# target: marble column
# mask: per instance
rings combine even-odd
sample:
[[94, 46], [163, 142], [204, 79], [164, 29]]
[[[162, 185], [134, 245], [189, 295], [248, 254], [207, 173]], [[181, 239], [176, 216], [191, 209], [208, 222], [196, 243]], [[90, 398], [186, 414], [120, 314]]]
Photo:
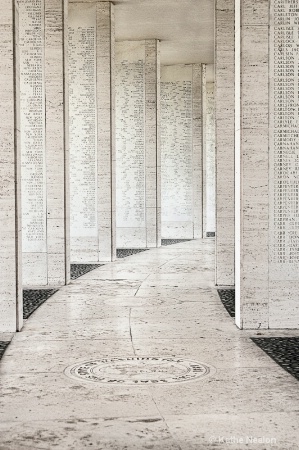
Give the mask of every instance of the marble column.
[[21, 250], [21, 238], [20, 161], [19, 110], [18, 106], [19, 100], [19, 76], [18, 69], [19, 51], [18, 46], [14, 46], [14, 32], [16, 41], [18, 44], [18, 4], [13, 12], [13, 2], [5, 0], [1, 5], [0, 27], [1, 31], [1, 59], [0, 63], [1, 71], [0, 83], [1, 87], [1, 99], [0, 110], [1, 118], [0, 131], [1, 149], [0, 182], [1, 193], [0, 200], [0, 214], [1, 218], [0, 237], [1, 248], [0, 259], [0, 332], [13, 332], [21, 329], [23, 321], [21, 266], [22, 255]]
[[298, 32], [299, 14], [292, 3], [281, 0], [266, 0], [253, 5], [248, 1], [243, 0], [236, 3], [236, 83], [237, 89], [236, 104], [236, 323], [241, 328], [263, 329], [268, 328], [298, 328], [299, 324], [298, 279], [299, 267], [298, 247], [299, 243], [299, 223], [298, 208], [299, 204], [298, 181], [299, 140], [298, 131], [298, 69], [299, 43]]
[[159, 41], [155, 40], [145, 40], [145, 109], [146, 113], [145, 124], [145, 166], [146, 188], [145, 196], [146, 206], [146, 233], [147, 247], [152, 248], [161, 246], [161, 210], [160, 187], [160, 174], [161, 170], [160, 149], [159, 141], [160, 137], [160, 123], [159, 119], [160, 109], [160, 54]]
[[193, 229], [193, 235], [195, 239], [203, 237], [203, 139], [202, 116], [202, 64], [192, 64], [192, 137], [193, 169], [193, 222], [194, 220]]
[[230, 286], [234, 285], [234, 163], [234, 7], [235, 0], [215, 0], [215, 109], [216, 131], [216, 279], [215, 281], [217, 285], [225, 285]]
[[160, 81], [159, 42], [155, 40], [143, 40], [145, 41], [116, 42], [116, 154], [117, 158], [116, 183], [116, 198], [117, 248], [143, 248], [157, 247], [161, 245], [160, 217], [160, 152], [159, 129], [159, 103]]
[[72, 262], [83, 262], [88, 263], [114, 261], [116, 252], [115, 238], [115, 170], [114, 115], [114, 8], [111, 2], [70, 2], [69, 7], [69, 36], [68, 40], [70, 101], [69, 108], [70, 158], [70, 168], [71, 256]]
[[64, 15], [67, 11], [67, 0], [45, 0], [45, 88], [46, 132], [45, 149], [46, 147], [47, 198], [47, 248], [48, 270], [48, 285], [64, 285], [70, 280], [70, 266], [68, 234], [69, 226], [69, 199], [67, 192], [68, 172], [70, 168], [66, 165], [65, 154], [65, 144], [67, 131], [65, 127], [65, 105], [64, 90], [66, 81], [64, 77], [64, 27], [65, 19]]
[[203, 64], [202, 96], [203, 108], [203, 237], [214, 237], [216, 229], [215, 216], [216, 211], [215, 206], [215, 112], [214, 89], [214, 83], [209, 76], [212, 69], [213, 71], [213, 65], [209, 65]]
[[203, 198], [202, 185], [202, 71], [201, 63], [189, 65], [174, 65], [162, 67], [161, 78], [161, 212], [162, 238], [171, 239], [184, 238], [188, 239], [201, 238], [203, 229], [202, 202]]
[[23, 282], [25, 286], [64, 285], [69, 279], [69, 269], [66, 240], [66, 231], [68, 227], [65, 181], [67, 169], [65, 165], [64, 85], [64, 0], [47, 0], [29, 1], [19, 0], [19, 38], [20, 58], [19, 62], [20, 78], [20, 138], [22, 157], [22, 210], [23, 232], [22, 240], [23, 256]]

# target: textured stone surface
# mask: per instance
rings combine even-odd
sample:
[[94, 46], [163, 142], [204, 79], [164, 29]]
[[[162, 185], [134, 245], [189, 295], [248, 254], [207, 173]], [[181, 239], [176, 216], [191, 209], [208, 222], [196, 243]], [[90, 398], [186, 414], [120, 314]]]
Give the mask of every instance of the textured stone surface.
[[159, 43], [155, 40], [142, 40], [144, 41], [116, 42], [116, 147], [117, 163], [116, 167], [117, 239], [117, 246], [122, 248], [141, 247], [155, 247], [160, 246], [160, 201], [158, 197], [160, 186], [159, 178], [160, 164], [160, 153], [157, 120], [159, 116], [159, 78], [158, 74], [159, 66]]
[[178, 65], [162, 67], [161, 74], [161, 228], [161, 234], [163, 238], [198, 238], [202, 237], [202, 117], [202, 68], [200, 63], [191, 65]]
[[64, 109], [65, 104], [64, 97], [65, 80], [64, 75], [64, 10], [66, 9], [62, 0], [45, 1], [45, 92], [46, 122], [46, 157], [47, 179], [47, 243], [48, 265], [48, 277], [47, 284], [54, 286], [64, 285], [70, 278], [70, 267], [67, 263], [69, 259], [68, 246], [66, 231], [69, 225], [68, 208], [68, 200], [65, 189], [65, 177], [68, 173], [69, 168], [65, 165], [65, 142], [66, 136]]
[[278, 364], [285, 370], [292, 375], [299, 381], [299, 337], [270, 337], [266, 338], [252, 338], [252, 341], [262, 349], [269, 356]]
[[216, 242], [216, 285], [234, 286], [234, 170], [234, 70], [234, 0], [216, 0], [215, 7], [215, 109], [217, 158], [216, 165], [216, 205], [217, 211], [216, 218], [216, 227], [217, 231]]
[[254, 9], [249, 7], [248, 3], [242, 10], [241, 19], [238, 29], [238, 43], [236, 51], [239, 66], [236, 84], [238, 88], [236, 92], [236, 153], [238, 160], [236, 164], [236, 188], [238, 192], [236, 199], [236, 243], [240, 258], [237, 262], [236, 287], [236, 317], [238, 325], [242, 328], [268, 328], [269, 324], [268, 312], [269, 308], [269, 268], [268, 264], [269, 256], [268, 238], [269, 220], [269, 143], [268, 139], [269, 81], [269, 27], [264, 14], [265, 2], [259, 2]]
[[[23, 251], [23, 285], [63, 285], [69, 277], [69, 271], [66, 267], [67, 251], [65, 232], [67, 228], [65, 212], [67, 208], [65, 192], [65, 139], [64, 116], [64, 61], [63, 44], [64, 40], [63, 29], [63, 2], [60, 0], [32, 2], [27, 2], [20, 0], [19, 6], [20, 92], [20, 139], [22, 147], [22, 204], [24, 228]], [[33, 125], [32, 116], [33, 110], [35, 121]]]
[[[86, 262], [111, 261], [115, 259], [115, 168], [114, 115], [114, 6], [108, 2], [99, 2], [91, 3], [77, 2], [69, 5], [69, 42], [70, 46], [69, 59], [69, 77], [71, 90], [70, 113], [70, 156], [71, 174], [70, 178], [71, 210], [71, 252], [72, 262]], [[83, 53], [85, 63], [80, 66], [77, 61]], [[85, 102], [81, 102], [83, 85], [85, 90]]]
[[[269, 201], [269, 305], [269, 328], [299, 328], [298, 274], [299, 268], [299, 255], [298, 251], [299, 235], [298, 206], [299, 206], [297, 173], [299, 153], [299, 139], [297, 131], [299, 126], [298, 107], [299, 96], [298, 91], [299, 54], [298, 50], [299, 42], [298, 30], [299, 10], [293, 6], [292, 2], [280, 1], [270, 1], [270, 26], [269, 55], [266, 50], [267, 37], [265, 32], [261, 34], [260, 55], [259, 59], [265, 67], [261, 77], [268, 67], [267, 61], [269, 57], [269, 91], [265, 91], [264, 96], [260, 99], [256, 98], [255, 108], [259, 108], [259, 112], [266, 127], [268, 117], [266, 108], [269, 102], [269, 193], [268, 197], [264, 196], [264, 201]], [[264, 31], [268, 23], [264, 16], [262, 21]], [[264, 271], [267, 267], [264, 261]]]
[[[15, 66], [16, 72], [14, 71], [13, 34], [13, 4], [6, 0], [1, 5], [0, 31], [1, 35], [1, 54], [0, 69], [1, 73], [0, 82], [1, 98], [0, 115], [1, 119], [0, 126], [1, 155], [0, 164], [0, 184], [1, 188], [0, 205], [0, 217], [1, 221], [0, 234], [0, 243], [1, 247], [0, 258], [0, 332], [12, 332], [22, 327], [22, 304], [21, 281], [21, 241], [20, 194], [21, 190], [20, 181], [20, 160], [19, 107], [16, 108], [16, 116], [14, 109], [19, 100], [19, 46], [16, 47], [15, 58]], [[18, 45], [18, 5], [16, 5], [15, 22], [16, 41]], [[14, 95], [14, 81], [18, 92], [16, 99]]]
[[215, 146], [215, 100], [214, 83], [207, 81], [207, 72], [210, 68], [210, 65], [202, 64], [202, 107], [203, 115], [202, 119], [203, 135], [203, 181], [202, 185], [203, 195], [203, 234], [205, 235], [209, 232], [215, 231], [216, 210], [215, 199], [215, 181], [216, 177], [215, 168], [216, 161]]
[[76, 381], [96, 383], [100, 383], [121, 384], [122, 386], [129, 385], [144, 385], [169, 384], [187, 382], [195, 380], [215, 373], [215, 369], [206, 364], [181, 358], [168, 357], [166, 358], [154, 356], [138, 356], [136, 357], [128, 357], [104, 358], [95, 360], [83, 361], [74, 365], [67, 367], [64, 372], [66, 376], [68, 376]]
[[237, 260], [236, 293], [237, 308], [236, 315], [238, 326], [249, 329], [286, 328], [299, 328], [298, 315], [299, 306], [298, 297], [298, 234], [297, 211], [298, 207], [296, 170], [298, 155], [297, 135], [298, 121], [295, 104], [298, 100], [297, 86], [298, 60], [298, 41], [297, 30], [298, 12], [292, 9], [292, 5], [283, 1], [263, 0], [253, 8], [248, 1], [242, 8], [241, 20], [237, 28], [237, 45], [236, 50], [238, 71], [235, 85], [239, 87], [236, 98], [241, 100], [236, 102], [236, 186], [238, 193], [236, 200], [236, 240], [241, 257]]
[[[23, 331], [15, 335], [0, 364], [0, 389], [1, 397], [0, 420], [0, 447], [6, 450], [59, 448], [64, 449], [87, 448], [119, 450], [125, 447], [131, 450], [160, 449], [209, 450], [224, 447], [214, 439], [220, 437], [271, 437], [277, 440], [273, 447], [247, 443], [248, 450], [259, 449], [298, 450], [298, 381], [282, 369], [251, 341], [255, 333], [238, 330], [223, 308], [213, 282], [214, 244], [212, 240], [205, 239], [179, 243], [174, 246], [152, 249], [105, 265], [63, 287], [37, 310], [26, 322]], [[185, 383], [129, 386], [115, 383], [87, 383], [65, 377], [64, 369], [82, 362], [115, 358], [135, 360], [144, 357], [172, 360], [178, 359], [196, 361], [216, 368], [216, 373]], [[262, 329], [255, 337], [267, 337], [271, 331]], [[243, 446], [238, 443], [227, 445], [235, 450], [240, 450]], [[282, 333], [286, 337], [299, 334], [292, 331]]]

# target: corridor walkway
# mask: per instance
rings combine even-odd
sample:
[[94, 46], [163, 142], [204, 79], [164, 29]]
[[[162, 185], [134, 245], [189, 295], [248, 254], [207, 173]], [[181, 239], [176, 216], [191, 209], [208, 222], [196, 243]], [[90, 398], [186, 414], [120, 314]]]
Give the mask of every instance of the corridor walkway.
[[[298, 449], [299, 397], [298, 382], [278, 366], [248, 339], [257, 333], [239, 331], [223, 307], [214, 288], [214, 241], [207, 239], [187, 242], [143, 252], [92, 271], [59, 291], [29, 318], [21, 333], [16, 334], [0, 364], [1, 403], [0, 414], [0, 450], [43, 449], [152, 450], [267, 449]], [[102, 381], [89, 381], [86, 365], [79, 370], [77, 379], [72, 369], [64, 370], [77, 364], [100, 360], [103, 365]], [[120, 357], [120, 368], [115, 369], [104, 366], [112, 357]], [[146, 369], [141, 378], [136, 371], [136, 357], [144, 357], [140, 364]], [[288, 335], [287, 331], [281, 332], [259, 332], [259, 335]], [[186, 366], [187, 381], [180, 375]], [[146, 372], [150, 365], [153, 371], [150, 375]]]

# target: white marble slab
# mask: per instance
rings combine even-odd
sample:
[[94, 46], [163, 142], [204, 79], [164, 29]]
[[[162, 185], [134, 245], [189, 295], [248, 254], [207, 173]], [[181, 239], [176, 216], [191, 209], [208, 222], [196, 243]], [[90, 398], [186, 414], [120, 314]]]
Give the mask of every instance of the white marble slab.
[[[18, 4], [13, 12], [13, 3], [4, 0], [1, 5], [0, 29], [1, 37], [1, 53], [0, 68], [1, 72], [0, 83], [1, 96], [0, 111], [0, 134], [1, 148], [0, 181], [1, 194], [0, 201], [0, 218], [1, 222], [0, 233], [0, 243], [1, 247], [0, 260], [0, 333], [13, 332], [22, 327], [22, 313], [21, 246], [21, 211], [20, 206], [21, 202], [20, 195], [21, 188], [20, 181], [20, 142], [19, 123], [19, 106], [15, 111], [14, 106], [19, 104], [19, 49], [18, 45], [14, 48], [14, 31], [17, 44], [18, 41], [19, 20], [18, 22]], [[15, 90], [14, 81], [16, 85], [17, 96], [15, 99]], [[7, 340], [8, 336], [4, 333], [3, 337]]]
[[103, 261], [112, 261], [115, 257], [115, 218], [114, 193], [115, 187], [114, 176], [115, 157], [114, 136], [114, 71], [114, 20], [113, 5], [104, 2], [90, 3], [81, 2], [69, 4], [68, 35], [68, 72], [70, 98], [69, 107], [70, 187], [70, 217], [71, 257], [72, 261], [90, 262]]
[[234, 231], [234, 144], [235, 140], [234, 117], [234, 38], [235, 15], [234, 12], [235, 4], [235, 0], [216, 0], [215, 5], [215, 100], [216, 142], [217, 153], [216, 170], [216, 206], [217, 210], [216, 217], [216, 228], [217, 232], [216, 239], [216, 284], [221, 285], [234, 285], [235, 281], [234, 276], [234, 242], [235, 238]]
[[158, 230], [159, 206], [157, 202], [157, 157], [158, 153], [157, 134], [158, 52], [158, 44], [156, 40], [147, 40], [145, 41], [128, 41], [116, 43], [116, 209], [117, 247], [121, 248], [140, 247], [156, 247], [159, 243], [157, 237]]
[[[70, 224], [71, 248], [71, 258], [77, 260], [80, 252], [81, 259], [84, 253], [76, 246], [76, 238], [91, 239], [96, 248], [98, 237], [97, 208], [97, 126], [96, 83], [96, 3], [86, 5], [81, 3], [69, 4], [68, 54], [69, 90], [69, 137], [70, 159], [70, 202], [71, 220]], [[86, 247], [86, 258], [89, 252]]]

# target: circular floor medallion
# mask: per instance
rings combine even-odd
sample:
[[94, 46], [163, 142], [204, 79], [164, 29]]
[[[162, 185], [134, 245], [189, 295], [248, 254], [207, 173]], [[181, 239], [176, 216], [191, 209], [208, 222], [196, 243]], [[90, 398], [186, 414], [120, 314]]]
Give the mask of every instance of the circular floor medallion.
[[195, 361], [180, 358], [170, 357], [116, 357], [114, 358], [106, 358], [78, 363], [66, 368], [65, 374], [74, 379], [90, 382], [129, 385], [164, 384], [185, 382], [201, 378], [215, 372], [214, 368], [206, 364]]

